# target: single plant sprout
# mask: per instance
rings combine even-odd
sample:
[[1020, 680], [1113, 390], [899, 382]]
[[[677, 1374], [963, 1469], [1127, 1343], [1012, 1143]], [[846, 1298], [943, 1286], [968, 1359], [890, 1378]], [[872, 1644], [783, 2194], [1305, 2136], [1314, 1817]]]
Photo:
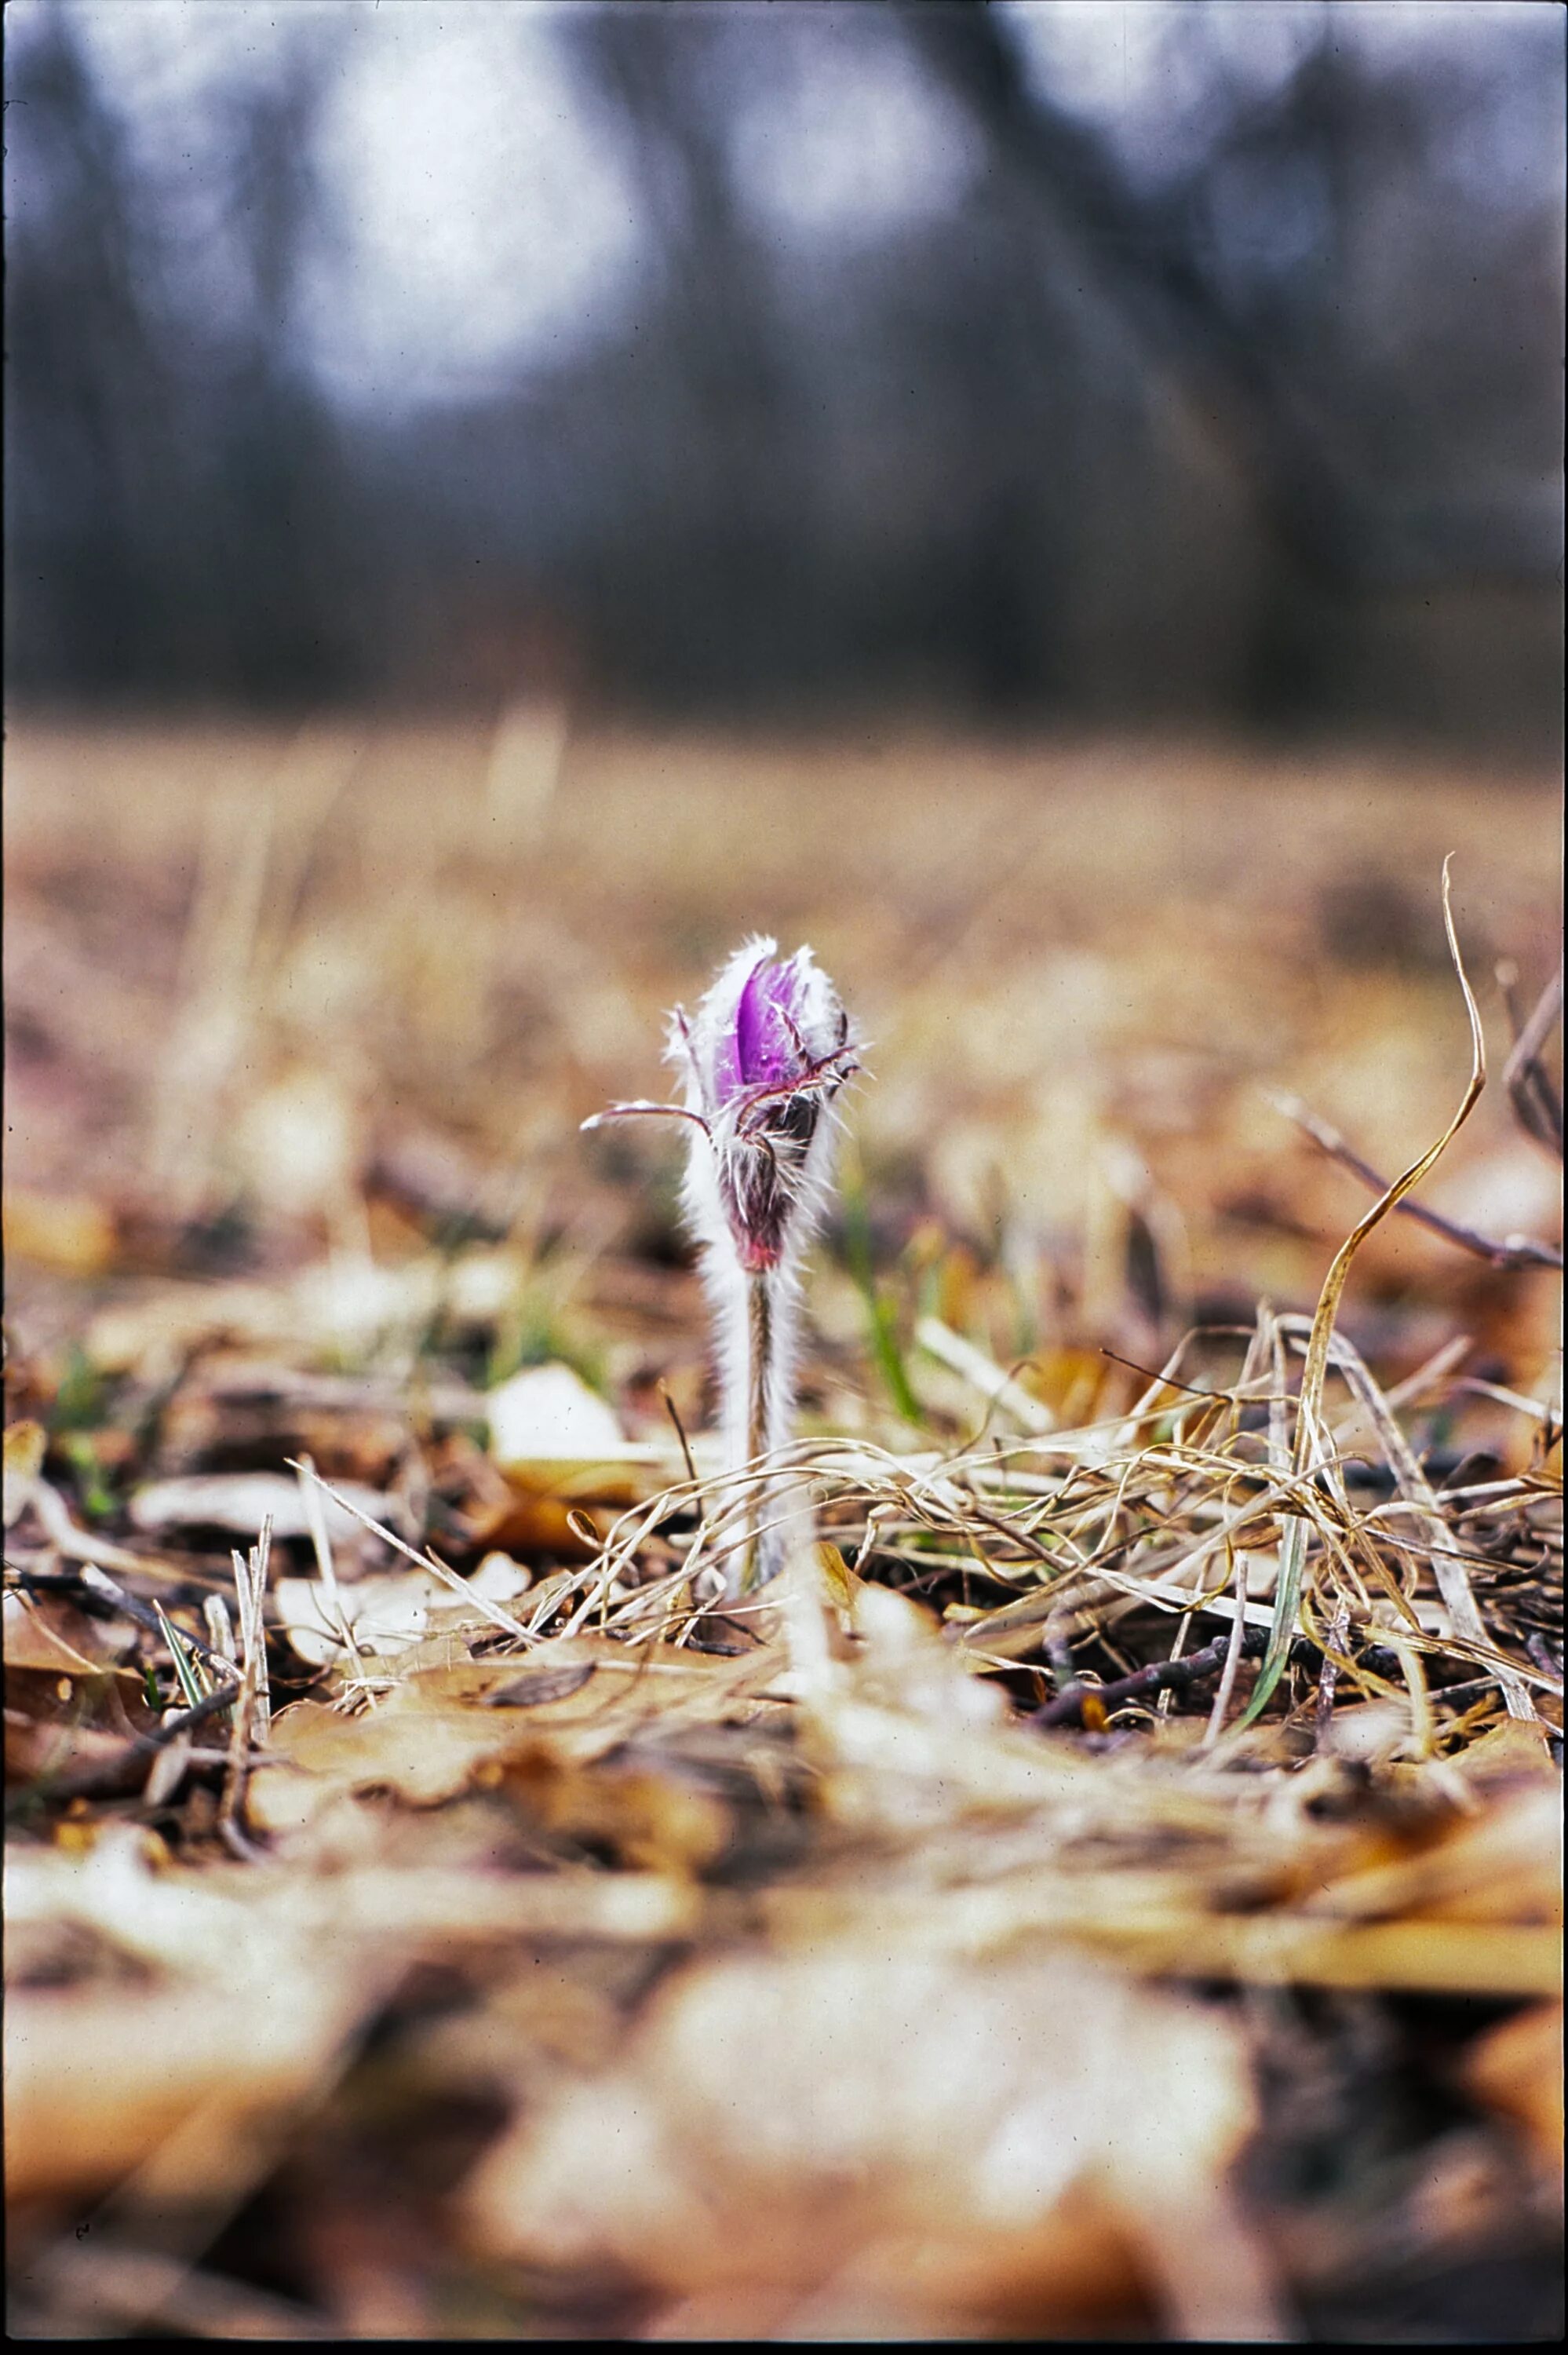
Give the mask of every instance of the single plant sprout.
[[[684, 1105], [636, 1102], [613, 1105], [583, 1125], [633, 1114], [679, 1117], [693, 1128], [683, 1204], [715, 1314], [727, 1469], [740, 1471], [784, 1447], [790, 1438], [803, 1255], [827, 1200], [837, 1119], [831, 1107], [837, 1092], [858, 1068], [848, 1015], [807, 947], [780, 961], [773, 939], [749, 940], [724, 966], [691, 1018], [679, 1007], [671, 1018], [666, 1053], [683, 1082]], [[726, 1593], [731, 1599], [770, 1578], [784, 1565], [789, 1518], [776, 1483], [761, 1477], [748, 1492], [745, 1535], [726, 1563]]]

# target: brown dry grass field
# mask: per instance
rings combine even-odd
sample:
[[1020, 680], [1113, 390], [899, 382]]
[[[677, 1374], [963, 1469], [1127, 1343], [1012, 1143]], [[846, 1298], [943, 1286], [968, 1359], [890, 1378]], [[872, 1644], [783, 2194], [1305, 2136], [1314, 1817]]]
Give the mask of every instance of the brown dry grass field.
[[[1511, 1092], [1504, 1066], [1560, 955], [1559, 786], [1405, 756], [1146, 741], [980, 741], [943, 733], [762, 741], [588, 727], [524, 703], [493, 719], [90, 724], [15, 714], [6, 748], [7, 2164], [14, 2330], [37, 2335], [1550, 2338], [1561, 2161], [1554, 1770], [1561, 1726], [1560, 1163], [1548, 1147], [1560, 1029]], [[697, 1569], [726, 1509], [704, 1307], [677, 1209], [681, 1138], [652, 1121], [579, 1130], [608, 1102], [667, 1093], [662, 1021], [749, 932], [811, 943], [865, 1039], [834, 1207], [812, 1256], [798, 1422], [819, 1541], [752, 1600], [715, 1612]], [[1376, 1197], [1291, 1114], [1325, 1124], [1386, 1182], [1444, 1135], [1471, 1075], [1471, 1026], [1443, 927], [1444, 859], [1489, 1081], [1416, 1199], [1462, 1235], [1391, 1211], [1355, 1252], [1317, 1375], [1308, 1332], [1334, 1254]]]

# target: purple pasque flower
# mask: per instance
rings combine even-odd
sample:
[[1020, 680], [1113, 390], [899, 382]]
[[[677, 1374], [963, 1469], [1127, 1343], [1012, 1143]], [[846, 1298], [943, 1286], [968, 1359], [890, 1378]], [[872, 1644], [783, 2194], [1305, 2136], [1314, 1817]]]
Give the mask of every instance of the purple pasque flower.
[[[680, 1009], [673, 1016], [667, 1052], [684, 1080], [687, 1113], [700, 1123], [709, 1140], [715, 1195], [744, 1271], [754, 1274], [778, 1265], [790, 1244], [802, 1241], [818, 1211], [831, 1132], [826, 1108], [856, 1067], [847, 1013], [807, 947], [780, 962], [774, 941], [758, 937], [747, 942], [722, 970], [690, 1020]], [[702, 1228], [706, 1189], [695, 1154], [689, 1192], [695, 1223]]]
[[[774, 1459], [790, 1440], [802, 1252], [825, 1202], [836, 1120], [832, 1100], [858, 1066], [848, 1016], [808, 947], [781, 961], [772, 939], [749, 940], [720, 972], [691, 1018], [678, 1008], [671, 1019], [666, 1052], [684, 1082], [684, 1104], [621, 1103], [585, 1124], [631, 1113], [683, 1118], [693, 1129], [683, 1201], [715, 1312], [726, 1456], [736, 1473]], [[766, 1470], [754, 1479], [746, 1497], [740, 1540], [720, 1547], [726, 1591], [731, 1599], [774, 1576], [810, 1532], [810, 1514], [784, 1476]]]

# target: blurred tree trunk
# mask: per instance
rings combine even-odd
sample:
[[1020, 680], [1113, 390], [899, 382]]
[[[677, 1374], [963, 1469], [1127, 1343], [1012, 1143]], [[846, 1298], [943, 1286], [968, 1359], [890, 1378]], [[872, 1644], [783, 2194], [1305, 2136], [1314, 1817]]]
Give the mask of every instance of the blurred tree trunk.
[[[1351, 589], [1358, 526], [1351, 491], [1327, 422], [1314, 416], [1287, 345], [1237, 320], [1192, 250], [1192, 204], [1150, 203], [1136, 196], [1094, 129], [1029, 86], [994, 10], [960, 0], [921, 0], [900, 10], [909, 39], [976, 123], [988, 144], [1033, 186], [1051, 229], [1059, 236], [1065, 224], [1102, 285], [1127, 312], [1167, 365], [1195, 373], [1224, 414], [1227, 442], [1240, 456], [1275, 558], [1240, 669], [1242, 690], [1255, 717], [1285, 721], [1322, 705], [1332, 609]], [[1334, 154], [1344, 93], [1324, 46], [1298, 68], [1290, 95], [1308, 136]]]

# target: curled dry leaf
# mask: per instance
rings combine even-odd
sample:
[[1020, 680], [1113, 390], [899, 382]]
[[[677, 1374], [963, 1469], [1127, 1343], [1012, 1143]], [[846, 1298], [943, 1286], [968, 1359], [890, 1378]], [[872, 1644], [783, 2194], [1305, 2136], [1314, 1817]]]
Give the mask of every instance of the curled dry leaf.
[[673, 2299], [715, 2302], [735, 2329], [813, 2337], [832, 2298], [920, 2333], [1054, 2329], [1139, 2314], [1148, 2283], [1175, 2335], [1276, 2336], [1278, 2323], [1262, 2268], [1230, 2202], [1226, 2174], [1254, 2117], [1240, 2042], [1214, 2014], [1135, 1988], [1112, 1972], [1051, 1953], [980, 1967], [904, 1955], [879, 1943], [838, 1940], [805, 1955], [751, 1952], [690, 1966], [659, 1993], [616, 2070], [573, 2084], [518, 2124], [476, 2169], [465, 2206], [482, 2244], [538, 2266], [622, 2267]]
[[[512, 1490], [512, 1505], [486, 1512], [481, 1525], [484, 1539], [531, 1554], [549, 1553], [567, 1562], [590, 1558], [593, 1551], [571, 1526], [571, 1517], [590, 1507], [623, 1508], [644, 1499], [682, 1474], [683, 1466], [673, 1438], [659, 1445], [627, 1439], [612, 1409], [567, 1366], [553, 1363], [524, 1369], [489, 1393], [490, 1454]], [[705, 1434], [694, 1444], [698, 1469], [716, 1469], [721, 1457], [715, 1443]], [[605, 1516], [589, 1514], [602, 1539], [609, 1525]]]
[[597, 1547], [584, 1525], [591, 1526], [601, 1542], [609, 1527], [609, 1515], [586, 1508], [626, 1507], [645, 1496], [670, 1476], [671, 1467], [658, 1450], [626, 1439], [613, 1410], [567, 1365], [550, 1363], [525, 1369], [491, 1391], [486, 1401], [492, 1461], [505, 1477], [505, 1497], [482, 1507], [473, 1526], [478, 1540], [524, 1554], [574, 1564], [592, 1558]]

